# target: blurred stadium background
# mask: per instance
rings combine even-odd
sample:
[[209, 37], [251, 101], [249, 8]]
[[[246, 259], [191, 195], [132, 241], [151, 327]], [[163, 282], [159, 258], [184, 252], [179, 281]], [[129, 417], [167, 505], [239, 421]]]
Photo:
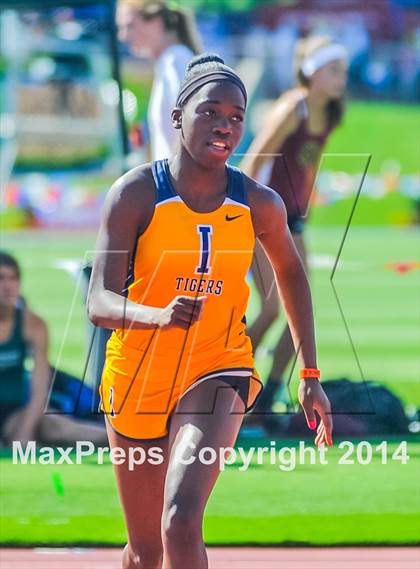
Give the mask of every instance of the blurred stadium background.
[[[278, 1], [232, 0], [192, 0], [181, 3], [195, 11], [205, 49], [218, 52], [243, 75], [251, 94], [246, 134], [237, 154], [243, 153], [260, 125], [270, 101], [293, 84], [292, 55], [296, 39], [311, 33], [327, 33], [346, 45], [350, 53], [348, 104], [343, 126], [334, 134], [322, 160], [316, 183], [317, 194], [308, 229], [320, 359], [325, 378], [376, 379], [393, 389], [413, 416], [420, 405], [419, 357], [419, 168], [420, 28], [419, 3], [415, 0], [290, 0]], [[23, 267], [23, 292], [32, 308], [41, 314], [50, 325], [51, 363], [82, 377], [88, 345], [80, 266], [91, 257], [103, 198], [112, 181], [129, 167], [145, 160], [144, 146], [131, 151], [128, 134], [134, 125], [141, 125], [141, 137], [148, 139], [144, 124], [153, 71], [147, 62], [132, 58], [115, 38], [114, 1], [0, 0], [0, 173], [1, 179], [0, 246], [15, 254]], [[413, 543], [419, 541], [419, 442], [415, 431], [409, 439], [410, 463], [381, 465], [379, 455], [370, 466], [355, 465], [351, 468], [301, 466], [293, 473], [282, 473], [268, 465], [240, 473], [233, 467], [227, 469], [211, 499], [206, 518], [207, 543]], [[124, 543], [124, 529], [110, 465], [56, 466], [12, 466], [8, 452], [3, 450], [0, 466], [2, 473], [2, 543], [34, 544], [93, 543]], [[265, 350], [257, 352], [257, 366], [263, 375], [269, 369], [270, 351], [281, 323], [268, 334]], [[331, 286], [331, 272], [355, 206], [334, 279], [347, 325], [346, 329]], [[243, 434], [241, 445], [268, 443], [263, 438], [249, 439]], [[252, 298], [248, 317], [254, 317], [259, 307]], [[398, 448], [399, 439], [390, 441], [390, 449]], [[365, 180], [363, 174], [369, 155], [371, 159]]]

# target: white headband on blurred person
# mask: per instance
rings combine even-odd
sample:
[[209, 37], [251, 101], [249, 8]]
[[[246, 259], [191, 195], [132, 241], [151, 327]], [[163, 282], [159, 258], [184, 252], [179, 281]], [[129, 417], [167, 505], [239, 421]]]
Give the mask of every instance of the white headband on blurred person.
[[318, 49], [313, 53], [305, 58], [304, 59], [300, 67], [303, 74], [309, 78], [320, 68], [334, 60], [343, 59], [347, 61], [348, 57], [348, 52], [342, 45], [333, 43], [325, 46]]

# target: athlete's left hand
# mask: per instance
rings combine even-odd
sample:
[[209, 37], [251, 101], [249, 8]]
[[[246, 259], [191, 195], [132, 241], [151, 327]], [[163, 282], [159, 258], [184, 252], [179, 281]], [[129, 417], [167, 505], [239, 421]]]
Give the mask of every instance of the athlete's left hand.
[[298, 398], [304, 412], [309, 428], [313, 431], [316, 427], [317, 423], [315, 411], [319, 414], [320, 419], [315, 440], [315, 444], [319, 446], [326, 443], [328, 446], [332, 446], [332, 431], [333, 425], [331, 411], [331, 405], [318, 379], [312, 378], [300, 380], [300, 384], [298, 392]]

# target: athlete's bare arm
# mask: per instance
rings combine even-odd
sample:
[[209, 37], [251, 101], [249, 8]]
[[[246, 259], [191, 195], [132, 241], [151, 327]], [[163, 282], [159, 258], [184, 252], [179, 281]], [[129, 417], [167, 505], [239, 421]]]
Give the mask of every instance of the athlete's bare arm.
[[266, 161], [271, 159], [281, 146], [288, 136], [296, 130], [299, 124], [299, 119], [297, 111], [298, 103], [302, 99], [303, 93], [301, 89], [295, 89], [286, 93], [275, 102], [264, 123], [248, 149], [246, 154], [240, 165], [244, 173], [253, 178], [257, 175], [261, 167]]
[[[260, 241], [272, 265], [280, 297], [284, 307], [295, 346], [304, 367], [311, 368], [317, 368], [312, 301], [308, 280], [301, 260], [287, 226], [287, 214], [283, 202], [276, 192], [246, 177], [247, 192], [256, 236]], [[301, 380], [299, 391], [299, 398], [305, 413], [309, 427], [313, 426], [315, 419], [314, 409], [318, 412], [321, 418], [316, 441], [318, 445], [324, 442], [332, 444], [331, 438], [332, 424], [330, 413], [330, 404], [318, 380], [314, 379]]]
[[123, 294], [126, 279], [138, 236], [145, 231], [153, 216], [154, 211], [155, 189], [150, 166], [146, 165], [135, 169], [122, 176], [111, 188], [106, 198], [96, 245], [96, 250], [87, 303], [89, 318], [95, 325], [110, 328], [147, 328], [176, 326], [186, 329], [201, 316], [202, 300], [184, 296], [178, 296], [166, 307], [155, 307], [140, 305], [128, 300]]
[[34, 361], [34, 366], [31, 375], [30, 393], [31, 393], [29, 402], [25, 407], [19, 427], [14, 438], [24, 444], [36, 438], [36, 434], [37, 428], [45, 410], [47, 398], [51, 377], [51, 373], [48, 358], [48, 331], [45, 321], [28, 309], [25, 309], [24, 316], [24, 323], [23, 327], [25, 340], [31, 348]]

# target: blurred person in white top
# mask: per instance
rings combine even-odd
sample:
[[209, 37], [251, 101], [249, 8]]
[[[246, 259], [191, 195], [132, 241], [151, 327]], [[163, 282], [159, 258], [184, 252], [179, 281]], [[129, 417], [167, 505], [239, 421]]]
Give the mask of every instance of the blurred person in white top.
[[176, 99], [187, 65], [194, 55], [200, 52], [201, 48], [193, 16], [190, 12], [176, 8], [169, 7], [164, 0], [120, 0], [118, 4], [117, 19], [119, 39], [128, 44], [134, 55], [151, 60], [154, 65], [154, 78], [147, 118], [151, 144], [151, 158], [155, 160], [169, 157], [173, 148], [177, 134], [171, 123], [171, 112], [175, 105]]

